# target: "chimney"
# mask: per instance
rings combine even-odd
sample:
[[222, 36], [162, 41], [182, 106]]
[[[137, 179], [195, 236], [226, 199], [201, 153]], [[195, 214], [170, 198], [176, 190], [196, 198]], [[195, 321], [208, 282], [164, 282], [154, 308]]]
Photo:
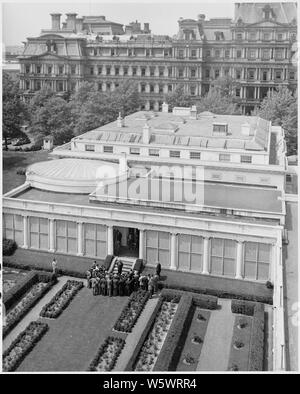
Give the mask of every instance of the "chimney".
[[242, 124], [241, 128], [242, 134], [246, 136], [250, 136], [251, 134], [251, 128], [249, 123], [245, 123], [243, 124]]
[[67, 25], [67, 29], [70, 30], [75, 31], [76, 27], [76, 18], [77, 14], [75, 13], [68, 13], [66, 14], [67, 18], [67, 21], [66, 19]]
[[125, 126], [124, 121], [124, 120], [121, 115], [121, 112], [119, 112], [119, 115], [117, 119], [117, 127], [120, 128]]
[[150, 133], [150, 125], [149, 127], [148, 123], [145, 123], [144, 127], [143, 128], [143, 144], [148, 145], [150, 141], [151, 134]]
[[59, 30], [60, 30], [60, 22], [61, 14], [59, 13], [51, 13], [53, 14], [49, 14], [51, 15], [52, 25], [52, 30], [56, 31]]
[[190, 113], [190, 118], [193, 119], [197, 119], [197, 109], [195, 105], [194, 104], [191, 108]]
[[168, 104], [164, 102], [162, 105], [162, 112], [164, 113], [168, 113], [169, 111], [169, 105]]
[[149, 23], [144, 23], [144, 33], [150, 33], [150, 30]]
[[76, 21], [76, 32], [81, 32], [83, 29], [83, 18], [77, 18]]

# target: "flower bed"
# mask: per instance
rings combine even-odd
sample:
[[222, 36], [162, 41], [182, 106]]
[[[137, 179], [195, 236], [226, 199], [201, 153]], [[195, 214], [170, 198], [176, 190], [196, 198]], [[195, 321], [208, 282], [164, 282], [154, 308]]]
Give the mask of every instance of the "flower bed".
[[72, 280], [68, 280], [62, 288], [52, 299], [47, 305], [45, 305], [40, 314], [41, 317], [53, 318], [57, 318], [62, 312], [66, 308], [77, 293], [83, 286], [83, 282]]
[[145, 306], [146, 303], [149, 297], [149, 292], [142, 290], [138, 290], [137, 292], [133, 292], [129, 298], [128, 302], [114, 326], [114, 330], [124, 332], [130, 333]]
[[14, 371], [20, 364], [27, 355], [46, 332], [48, 329], [48, 325], [44, 323], [39, 322], [31, 322], [25, 330], [18, 336], [4, 353], [3, 356], [3, 371], [5, 372]]
[[125, 340], [120, 338], [110, 336], [105, 340], [104, 344], [102, 344], [92, 362], [89, 367], [89, 371], [110, 371], [113, 369], [120, 354], [125, 345]]
[[137, 358], [136, 364], [134, 370], [137, 371], [152, 371], [155, 364], [168, 332], [175, 314], [178, 307], [177, 303], [170, 301], [163, 301], [160, 310], [155, 319], [152, 329], [143, 345], [141, 350]]

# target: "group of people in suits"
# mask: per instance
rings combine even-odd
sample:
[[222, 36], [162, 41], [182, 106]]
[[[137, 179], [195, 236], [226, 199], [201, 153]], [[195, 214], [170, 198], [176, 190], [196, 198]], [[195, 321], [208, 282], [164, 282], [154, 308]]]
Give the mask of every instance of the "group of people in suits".
[[90, 269], [86, 271], [87, 287], [92, 289], [93, 295], [100, 295], [112, 297], [113, 296], [129, 296], [134, 291], [141, 289], [149, 291], [151, 298], [158, 289], [158, 283], [160, 279], [161, 267], [160, 263], [157, 264], [156, 269], [156, 275], [151, 274], [145, 275], [141, 274], [137, 271], [130, 270], [129, 272], [123, 272], [123, 262], [120, 260], [116, 261], [117, 267], [117, 273], [109, 273], [104, 266], [99, 266], [95, 261]]

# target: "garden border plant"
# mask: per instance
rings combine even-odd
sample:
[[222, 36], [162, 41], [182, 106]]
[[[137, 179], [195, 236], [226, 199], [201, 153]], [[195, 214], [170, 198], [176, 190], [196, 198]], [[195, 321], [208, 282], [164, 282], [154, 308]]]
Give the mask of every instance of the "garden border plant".
[[[129, 298], [127, 303], [123, 309], [118, 319], [113, 328], [114, 330], [122, 332], [130, 333], [132, 330], [144, 308], [149, 298], [149, 292], [144, 290], [139, 289], [138, 291], [132, 293]], [[132, 312], [133, 306], [138, 302], [138, 306], [135, 312], [136, 312], [135, 316], [132, 316]], [[130, 322], [125, 323], [127, 319]], [[131, 321], [130, 319], [131, 315], [132, 317]]]
[[50, 274], [41, 274], [37, 272], [31, 272], [18, 284], [11, 289], [4, 297], [3, 301], [6, 308], [8, 309], [14, 304], [21, 300], [22, 296], [35, 284], [38, 282], [44, 282], [48, 284], [38, 293], [32, 298], [31, 302], [27, 304], [25, 308], [6, 324], [3, 328], [3, 338], [5, 338], [11, 331], [38, 302], [51, 288], [57, 281], [56, 277]]
[[[64, 285], [56, 294], [50, 301], [50, 302], [45, 305], [40, 313], [41, 318], [42, 317], [51, 318], [57, 318], [70, 303], [75, 296], [78, 292], [83, 286], [83, 282], [79, 281], [72, 280], [68, 280]], [[72, 292], [68, 295], [66, 299], [59, 305], [58, 309], [57, 309], [53, 311], [51, 310], [56, 303], [58, 299], [62, 296], [69, 286], [73, 286]]]
[[117, 360], [121, 353], [125, 345], [125, 340], [122, 338], [114, 336], [108, 336], [98, 350], [95, 356], [91, 362], [89, 366], [88, 371], [97, 371], [97, 366], [102, 356], [104, 356], [107, 349], [110, 341], [116, 342], [117, 346], [117, 349], [113, 356], [113, 357], [105, 370], [106, 371], [111, 371], [115, 367]]
[[[24, 331], [22, 331], [3, 354], [3, 372], [10, 372], [16, 370], [17, 368], [34, 347], [38, 341], [39, 341], [49, 328], [47, 324], [42, 322], [34, 321], [29, 324]], [[9, 364], [11, 365], [7, 368], [5, 368], [5, 358], [9, 357], [9, 354], [19, 346], [22, 350], [17, 355], [14, 361]], [[24, 344], [26, 345], [22, 347], [17, 345], [22, 341], [23, 338], [27, 337], [34, 328], [38, 328], [38, 331], [36, 335], [31, 337], [30, 342]]]

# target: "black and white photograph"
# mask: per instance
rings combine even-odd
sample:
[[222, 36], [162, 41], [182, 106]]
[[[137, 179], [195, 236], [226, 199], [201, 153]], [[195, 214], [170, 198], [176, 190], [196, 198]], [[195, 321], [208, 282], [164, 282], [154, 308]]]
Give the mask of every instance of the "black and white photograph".
[[178, 388], [200, 390], [201, 374], [250, 374], [299, 373], [299, 323], [300, 319], [298, 237], [298, 1], [248, 2], [222, 1], [108, 1], [78, 2], [40, 1], [1, 1], [2, 177], [1, 225], [2, 261], [1, 266], [2, 374], [79, 374], [108, 377], [101, 389], [128, 389], [135, 392], [145, 386], [139, 381], [147, 375], [148, 390]]

